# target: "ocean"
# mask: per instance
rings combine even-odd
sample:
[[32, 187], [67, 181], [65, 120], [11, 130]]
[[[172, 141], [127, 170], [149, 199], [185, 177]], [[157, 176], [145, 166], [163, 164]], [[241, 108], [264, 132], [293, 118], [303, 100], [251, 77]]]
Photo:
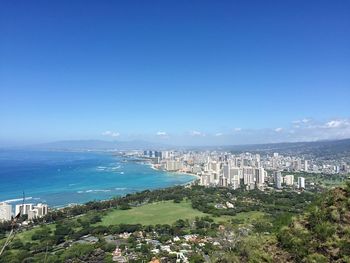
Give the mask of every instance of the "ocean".
[[134, 162], [130, 161], [124, 162], [122, 158], [108, 153], [76, 152], [69, 152], [14, 150], [0, 150], [0, 201], [6, 201], [12, 204], [21, 203], [23, 190], [26, 198], [26, 203], [37, 203], [42, 202], [46, 203], [51, 207], [60, 207], [78, 203], [79, 204], [94, 200], [103, 200], [136, 192], [148, 189], [154, 189], [168, 187], [187, 183], [193, 181], [195, 177], [187, 174], [169, 173], [152, 169], [149, 165]]

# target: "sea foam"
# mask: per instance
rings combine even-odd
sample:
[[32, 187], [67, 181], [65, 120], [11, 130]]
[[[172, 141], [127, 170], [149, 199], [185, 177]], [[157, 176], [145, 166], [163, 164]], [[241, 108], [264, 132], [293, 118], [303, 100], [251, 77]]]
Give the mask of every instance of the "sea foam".
[[[23, 201], [23, 197], [21, 198], [11, 199], [3, 201], [3, 202], [10, 203], [16, 202]], [[25, 197], [25, 201], [33, 199], [33, 197]]]

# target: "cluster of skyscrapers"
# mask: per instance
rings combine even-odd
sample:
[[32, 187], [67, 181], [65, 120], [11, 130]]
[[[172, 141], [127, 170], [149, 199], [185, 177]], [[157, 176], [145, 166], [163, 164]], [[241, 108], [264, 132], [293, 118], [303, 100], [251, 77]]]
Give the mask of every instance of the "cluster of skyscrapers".
[[240, 165], [237, 163], [237, 159], [231, 159], [226, 161], [216, 160], [210, 160], [204, 165], [204, 169], [200, 175], [200, 184], [206, 186], [213, 186], [230, 187], [234, 189], [237, 189], [243, 186], [247, 189], [261, 188], [264, 186], [265, 180], [267, 173], [263, 167], [258, 164], [254, 165]]
[[295, 186], [299, 189], [305, 189], [305, 178], [303, 177], [298, 177], [297, 184], [295, 184], [294, 180], [294, 176], [295, 175], [291, 174], [283, 176], [282, 177], [282, 173], [280, 171], [276, 171], [274, 172], [273, 181], [276, 189], [282, 189], [282, 184], [288, 187], [292, 187]]
[[301, 158], [280, 156], [278, 153], [268, 156], [261, 157], [260, 154], [245, 153], [239, 154], [234, 154], [225, 152], [209, 151], [149, 151], [143, 151], [143, 157], [151, 159], [156, 168], [168, 171], [175, 171], [196, 174], [199, 178], [199, 184], [205, 186], [212, 186], [229, 187], [234, 189], [243, 188], [249, 190], [257, 188], [262, 189], [269, 185], [271, 185], [280, 190], [283, 186], [290, 187], [295, 187], [301, 189], [305, 188], [305, 178], [299, 177], [296, 184], [294, 181], [294, 175], [287, 175], [283, 177], [281, 171], [302, 171], [309, 172], [310, 161]]

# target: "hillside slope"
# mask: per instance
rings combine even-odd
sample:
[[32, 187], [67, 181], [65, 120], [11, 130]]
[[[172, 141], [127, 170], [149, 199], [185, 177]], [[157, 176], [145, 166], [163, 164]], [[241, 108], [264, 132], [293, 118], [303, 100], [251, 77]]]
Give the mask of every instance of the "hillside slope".
[[294, 220], [291, 225], [282, 229], [278, 235], [279, 245], [282, 249], [290, 253], [296, 262], [350, 262], [350, 183], [348, 182], [346, 188], [336, 188], [323, 195], [321, 198], [304, 213]]

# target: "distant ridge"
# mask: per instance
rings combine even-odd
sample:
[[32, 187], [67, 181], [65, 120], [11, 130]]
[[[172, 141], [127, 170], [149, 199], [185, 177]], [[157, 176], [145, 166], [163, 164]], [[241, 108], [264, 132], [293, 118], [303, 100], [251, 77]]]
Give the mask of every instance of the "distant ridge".
[[333, 157], [339, 158], [345, 156], [350, 156], [350, 137], [349, 139], [329, 140], [316, 141], [306, 142], [293, 142], [271, 143], [258, 144], [236, 145], [219, 146], [203, 147], [191, 147], [194, 149], [210, 149], [212, 150], [217, 149], [234, 152], [246, 152], [244, 151], [263, 153], [271, 153], [276, 152], [288, 154], [305, 155], [312, 155], [316, 157], [321, 157], [333, 155]]
[[123, 141], [88, 140], [65, 140], [19, 147], [17, 147], [26, 149], [76, 151], [99, 150], [122, 150], [160, 150], [178, 149], [197, 150], [222, 150], [235, 153], [244, 152], [268, 153], [269, 154], [276, 152], [283, 154], [296, 155], [309, 155], [315, 157], [322, 157], [326, 158], [331, 156], [336, 158], [340, 158], [346, 156], [350, 156], [350, 139], [341, 139], [339, 140], [327, 140], [307, 142], [294, 142], [272, 143], [257, 144], [237, 145], [207, 146], [177, 146], [139, 140]]

